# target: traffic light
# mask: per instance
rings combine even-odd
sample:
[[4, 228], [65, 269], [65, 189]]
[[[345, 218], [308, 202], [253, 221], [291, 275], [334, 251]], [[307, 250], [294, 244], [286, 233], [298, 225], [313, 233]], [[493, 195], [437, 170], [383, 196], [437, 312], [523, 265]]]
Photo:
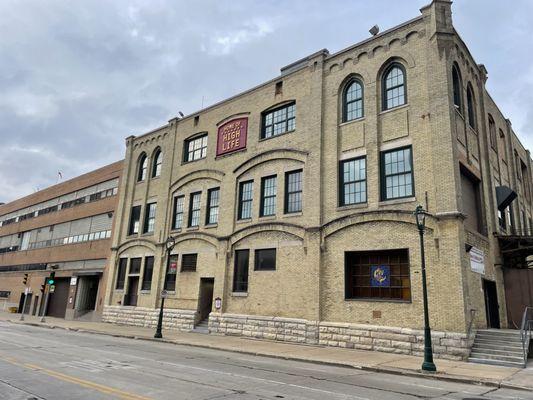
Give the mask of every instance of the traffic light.
[[27, 273], [25, 273], [24, 276], [23, 281], [23, 285], [27, 285], [28, 279], [29, 274]]
[[55, 271], [52, 271], [51, 273], [50, 271], [50, 275], [47, 281], [48, 284], [50, 285], [54, 285], [55, 281]]

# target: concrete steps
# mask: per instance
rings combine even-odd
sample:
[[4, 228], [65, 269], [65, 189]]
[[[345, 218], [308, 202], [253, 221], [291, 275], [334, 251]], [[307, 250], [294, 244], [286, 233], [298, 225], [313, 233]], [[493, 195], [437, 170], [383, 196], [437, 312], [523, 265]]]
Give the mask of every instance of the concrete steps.
[[209, 320], [209, 318], [207, 318], [197, 324], [195, 326], [192, 331], [193, 332], [207, 334], [209, 334], [208, 324]]
[[473, 346], [468, 361], [476, 363], [524, 368], [524, 360], [522, 344], [519, 331], [511, 330], [500, 330], [489, 329], [477, 331]]

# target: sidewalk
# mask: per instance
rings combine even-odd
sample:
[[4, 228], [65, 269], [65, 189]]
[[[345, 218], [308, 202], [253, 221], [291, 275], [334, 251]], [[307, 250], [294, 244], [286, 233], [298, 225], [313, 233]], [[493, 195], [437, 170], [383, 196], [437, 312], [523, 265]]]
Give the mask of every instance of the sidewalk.
[[264, 356], [349, 367], [372, 371], [422, 377], [514, 389], [533, 390], [533, 361], [529, 361], [528, 368], [524, 369], [484, 365], [457, 361], [435, 360], [438, 372], [434, 374], [421, 373], [420, 368], [423, 359], [418, 357], [377, 352], [286, 343], [237, 337], [172, 331], [163, 331], [163, 339], [153, 339], [154, 328], [135, 327], [96, 322], [66, 321], [62, 319], [46, 317], [46, 323], [40, 323], [37, 317], [25, 315], [25, 322], [19, 321], [20, 315], [0, 312], [0, 321], [25, 324], [50, 328], [55, 328], [137, 339], [159, 341], [176, 344], [194, 346]]

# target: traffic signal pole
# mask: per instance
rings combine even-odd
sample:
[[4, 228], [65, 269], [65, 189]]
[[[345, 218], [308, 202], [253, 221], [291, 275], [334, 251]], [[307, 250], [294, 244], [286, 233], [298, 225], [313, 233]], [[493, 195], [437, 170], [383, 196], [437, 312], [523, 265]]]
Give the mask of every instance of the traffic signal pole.
[[40, 321], [40, 322], [44, 323], [45, 321], [45, 315], [46, 315], [49, 298], [50, 293], [48, 285], [46, 289], [46, 294], [45, 301], [42, 314]]

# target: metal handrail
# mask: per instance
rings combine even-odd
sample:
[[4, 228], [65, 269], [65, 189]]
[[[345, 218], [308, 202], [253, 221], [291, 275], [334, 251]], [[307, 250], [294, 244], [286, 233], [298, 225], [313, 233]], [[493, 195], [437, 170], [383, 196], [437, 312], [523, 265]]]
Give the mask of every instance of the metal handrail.
[[524, 367], [526, 366], [527, 362], [529, 347], [529, 342], [531, 338], [532, 334], [533, 320], [533, 307], [526, 306], [524, 310], [520, 332], [520, 336], [522, 344], [523, 349], [524, 363]]

